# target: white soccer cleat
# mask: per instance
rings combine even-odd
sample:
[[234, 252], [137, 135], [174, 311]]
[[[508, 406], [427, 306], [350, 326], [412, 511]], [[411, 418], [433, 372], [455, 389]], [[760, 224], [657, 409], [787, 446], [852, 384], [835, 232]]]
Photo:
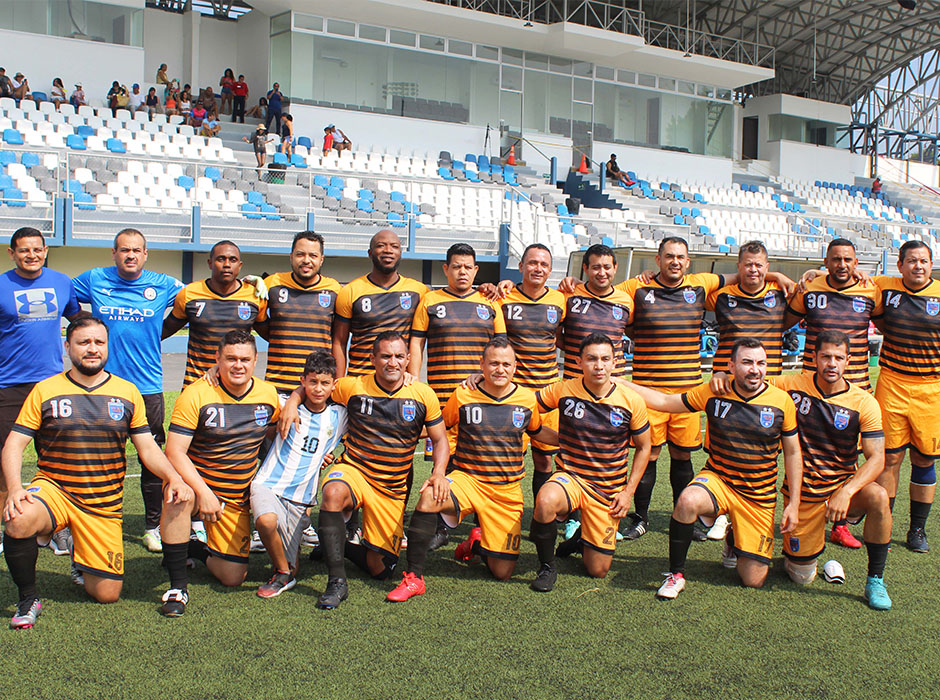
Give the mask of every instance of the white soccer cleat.
[[828, 560], [823, 567], [823, 577], [826, 582], [834, 584], [844, 584], [846, 579], [845, 572], [841, 564], [835, 560]]
[[683, 573], [670, 573], [658, 590], [656, 596], [662, 599], [675, 599], [678, 595], [685, 587], [685, 581]]
[[707, 533], [707, 539], [716, 541], [724, 539], [726, 535], [729, 524], [729, 521], [726, 515], [722, 514], [715, 519], [714, 523]]
[[256, 529], [252, 534], [249, 548], [251, 553], [261, 553], [266, 552], [266, 548], [261, 539], [259, 533]]

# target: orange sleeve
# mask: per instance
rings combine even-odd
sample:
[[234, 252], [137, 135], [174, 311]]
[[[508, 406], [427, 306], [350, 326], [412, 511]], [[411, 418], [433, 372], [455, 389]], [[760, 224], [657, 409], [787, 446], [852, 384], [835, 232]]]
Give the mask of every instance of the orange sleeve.
[[558, 408], [561, 390], [562, 381], [558, 381], [549, 386], [539, 390], [536, 394], [537, 403], [540, 412], [545, 413]]
[[706, 409], [708, 399], [714, 395], [710, 388], [709, 384], [705, 383], [698, 386], [682, 395], [683, 403], [692, 411], [702, 411]]
[[133, 413], [130, 426], [131, 433], [144, 428], [149, 431], [149, 425], [146, 414], [146, 408], [141, 394], [137, 388], [131, 385], [131, 398], [133, 405]]
[[338, 380], [331, 394], [331, 398], [335, 403], [346, 406], [353, 393], [353, 387], [356, 382], [356, 378], [352, 377], [343, 377]]
[[459, 422], [459, 416], [460, 400], [457, 395], [462, 391], [459, 386], [451, 395], [442, 410], [442, 414], [445, 426], [449, 430]]
[[806, 316], [806, 310], [804, 300], [805, 292], [796, 292], [793, 296], [787, 303], [789, 310], [800, 316]]
[[[42, 417], [42, 403], [41, 386], [36, 384], [30, 392], [20, 410], [15, 422], [15, 424], [27, 429], [29, 434], [33, 433], [41, 427]], [[17, 431], [20, 432], [28, 432], [26, 431]]]
[[442, 421], [442, 413], [439, 400], [433, 390], [427, 384], [421, 384], [419, 388], [420, 390], [420, 397], [426, 408], [425, 425], [430, 426]]
[[860, 431], [862, 437], [883, 437], [883, 432], [882, 413], [879, 405], [875, 399], [866, 393], [864, 402], [860, 409]]
[[340, 317], [348, 321], [352, 319], [353, 291], [352, 287], [353, 281], [340, 289], [335, 304], [335, 314]]
[[179, 396], [175, 404], [170, 421], [170, 431], [190, 435], [197, 429], [202, 402], [201, 392], [204, 382], [197, 382], [185, 388]]
[[722, 288], [721, 288], [707, 294], [705, 301], [705, 306], [706, 310], [711, 311], [715, 311], [716, 305]]
[[631, 412], [631, 421], [630, 428], [633, 433], [639, 433], [648, 428], [649, 424], [648, 410], [645, 403], [641, 397], [634, 392], [630, 392], [629, 398], [629, 408]]
[[507, 331], [504, 314], [503, 314], [501, 306], [497, 304], [489, 303], [495, 314], [494, 321], [494, 331], [497, 335], [501, 334], [505, 335]]
[[421, 300], [414, 314], [412, 324], [412, 334], [421, 337], [425, 337], [429, 326], [428, 307], [426, 301], [426, 297], [422, 296]]
[[798, 428], [797, 421], [796, 410], [794, 402], [787, 397], [787, 399], [784, 403], [783, 409], [784, 415], [783, 426], [782, 426], [784, 435], [791, 435], [796, 433]]
[[187, 320], [186, 308], [186, 304], [188, 300], [188, 293], [189, 287], [188, 285], [181, 289], [176, 295], [171, 313], [174, 317], [180, 320]]
[[540, 429], [542, 425], [541, 413], [539, 409], [537, 401], [535, 399], [535, 395], [533, 394], [529, 403], [529, 406], [532, 412], [532, 416], [529, 424], [527, 428], [527, 431], [532, 434], [537, 433]]

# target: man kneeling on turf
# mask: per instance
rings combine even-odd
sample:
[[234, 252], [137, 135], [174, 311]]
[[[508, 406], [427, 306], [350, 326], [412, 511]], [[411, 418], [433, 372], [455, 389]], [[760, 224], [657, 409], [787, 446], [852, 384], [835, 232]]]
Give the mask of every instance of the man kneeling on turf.
[[[585, 568], [590, 576], [603, 579], [611, 567], [619, 521], [629, 510], [633, 496], [647, 466], [651, 449], [648, 415], [642, 399], [633, 391], [613, 383], [610, 377], [615, 366], [614, 345], [607, 334], [591, 333], [581, 342], [579, 356], [583, 376], [555, 383], [539, 391], [536, 396], [540, 411], [544, 413], [558, 409], [559, 421], [558, 433], [559, 453], [556, 457], [556, 471], [537, 493], [530, 537], [536, 546], [541, 568], [530, 588], [540, 592], [552, 591], [557, 578], [554, 562], [557, 522], [566, 520], [572, 511], [581, 510], [581, 527], [571, 543], [582, 548]], [[627, 473], [630, 441], [635, 447], [632, 469]]]
[[525, 433], [546, 444], [557, 444], [556, 432], [542, 425], [534, 393], [512, 383], [516, 365], [514, 352], [507, 338], [499, 337], [488, 342], [484, 348], [481, 363], [482, 378], [473, 389], [458, 386], [443, 409], [443, 418], [448, 431], [456, 426], [456, 445], [446, 480], [450, 483], [450, 501], [438, 501], [427, 484], [422, 488], [419, 501], [410, 521], [408, 533], [407, 565], [402, 583], [387, 595], [388, 601], [401, 602], [425, 592], [423, 570], [430, 543], [436, 528], [436, 514], [441, 513], [446, 524], [452, 528], [471, 513], [476, 514], [480, 526], [473, 528], [469, 538], [457, 547], [454, 556], [460, 561], [469, 561], [476, 555], [482, 557], [493, 576], [500, 580], [508, 580], [513, 573], [520, 549], [523, 502], [521, 483], [524, 476]]
[[[194, 495], [163, 455], [149, 430], [143, 398], [134, 385], [103, 370], [108, 358], [108, 329], [100, 319], [87, 317], [72, 321], [66, 332], [65, 346], [72, 368], [38, 383], [29, 394], [3, 447], [2, 468], [8, 493], [2, 516], [5, 522], [4, 551], [10, 574], [19, 590], [19, 603], [9, 626], [14, 629], [32, 628], [42, 609], [36, 586], [37, 536], [46, 538], [69, 526], [73, 539], [73, 580], [82, 583], [87, 593], [99, 603], [117, 602], [121, 591], [124, 569], [122, 526], [123, 485], [126, 467], [125, 445], [129, 436], [144, 466], [163, 480], [165, 501], [180, 508], [190, 505]], [[21, 486], [22, 451], [34, 439], [39, 470], [28, 488]]]
[[[252, 376], [258, 356], [253, 335], [243, 330], [234, 330], [224, 334], [216, 353], [219, 383], [215, 387], [202, 380], [186, 387], [176, 401], [169, 426], [166, 454], [176, 470], [195, 493], [195, 503], [164, 508], [160, 524], [165, 564], [170, 578], [170, 589], [163, 597], [162, 613], [173, 618], [182, 615], [188, 602], [187, 558], [204, 562], [217, 580], [226, 586], [239, 586], [247, 575], [250, 536], [249, 488], [257, 469], [258, 452], [267, 434], [272, 433], [279, 411], [279, 401], [274, 385]], [[189, 538], [191, 518], [197, 514], [206, 526], [206, 543]]]
[[305, 528], [310, 524], [306, 509], [315, 505], [320, 473], [326, 455], [330, 455], [346, 431], [346, 409], [338, 404], [328, 403], [336, 381], [336, 362], [331, 353], [320, 351], [308, 355], [301, 380], [304, 399], [299, 408], [299, 424], [292, 424], [286, 439], [278, 435], [251, 484], [250, 503], [256, 527], [274, 566], [274, 574], [268, 583], [259, 587], [257, 594], [264, 598], [274, 597], [295, 585], [299, 549]]

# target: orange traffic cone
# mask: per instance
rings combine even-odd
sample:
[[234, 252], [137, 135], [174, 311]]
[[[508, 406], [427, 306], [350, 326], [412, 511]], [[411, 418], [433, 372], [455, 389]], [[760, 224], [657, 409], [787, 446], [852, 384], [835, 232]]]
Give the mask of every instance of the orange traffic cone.
[[515, 154], [515, 146], [516, 145], [512, 144], [510, 150], [506, 164], [509, 165], [514, 166], [516, 165]]
[[582, 174], [586, 174], [590, 172], [589, 168], [588, 168], [586, 156], [583, 153], [582, 156], [580, 166], [577, 172]]

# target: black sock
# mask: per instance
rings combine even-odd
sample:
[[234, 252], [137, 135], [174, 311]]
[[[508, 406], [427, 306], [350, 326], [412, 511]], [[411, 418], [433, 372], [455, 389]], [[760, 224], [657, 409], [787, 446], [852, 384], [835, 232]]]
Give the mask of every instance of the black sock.
[[650, 462], [641, 479], [634, 496], [634, 508], [638, 516], [645, 521], [649, 522], [649, 509], [652, 493], [656, 480], [656, 474], [658, 466], [657, 462]]
[[833, 528], [841, 526], [847, 526], [847, 521], [846, 519], [842, 519], [833, 523]]
[[917, 528], [924, 529], [932, 504], [912, 500], [910, 504], [910, 526], [912, 530]]
[[423, 576], [423, 571], [431, 540], [435, 533], [439, 515], [415, 510], [411, 517], [407, 535], [408, 539], [408, 545], [406, 557], [408, 571], [419, 577]]
[[359, 526], [360, 519], [358, 509], [352, 512], [349, 520], [345, 522], [345, 529], [350, 532], [355, 531]]
[[893, 509], [895, 504], [896, 498], [897, 497], [889, 497], [889, 509], [893, 514]]
[[734, 535], [734, 531], [730, 526], [727, 531], [725, 540], [730, 548], [734, 549], [735, 542]]
[[541, 564], [554, 564], [554, 559], [555, 543], [557, 535], [557, 523], [554, 521], [547, 523], [541, 523], [533, 519], [530, 535], [530, 539], [535, 543], [539, 560]]
[[692, 540], [693, 528], [693, 523], [682, 523], [671, 517], [669, 529], [669, 557], [670, 573], [684, 573], [687, 556]]
[[6, 562], [12, 578], [18, 589], [21, 602], [25, 600], [38, 597], [36, 585], [36, 564], [38, 556], [38, 544], [35, 536], [26, 538], [14, 538], [5, 532], [3, 542]]
[[552, 473], [550, 472], [533, 471], [533, 477], [532, 486], [533, 502], [542, 485], [551, 477]]
[[187, 561], [189, 548], [189, 542], [174, 544], [162, 542], [163, 560], [163, 564], [168, 571], [170, 582], [170, 588], [183, 590], [187, 589], [188, 583]]
[[883, 577], [888, 552], [890, 544], [888, 543], [879, 544], [866, 542], [866, 546], [868, 553], [868, 576]]
[[328, 570], [328, 579], [346, 578], [344, 556], [344, 550], [346, 539], [346, 530], [342, 513], [320, 510], [317, 529], [324, 557]]
[[347, 541], [344, 546], [344, 556], [365, 572], [371, 575], [367, 561], [367, 548], [361, 544], [354, 544]]
[[672, 458], [670, 466], [670, 479], [673, 495], [673, 504], [677, 503], [680, 494], [691, 481], [693, 476], [693, 467], [691, 459], [678, 459]]
[[188, 558], [194, 559], [204, 563], [206, 563], [210, 553], [206, 543], [202, 542], [197, 539], [190, 539], [187, 545], [188, 550], [187, 552]]
[[[448, 532], [448, 528], [441, 515], [437, 513], [436, 523], [436, 527], [435, 532], [444, 532], [444, 533]], [[410, 541], [410, 535], [409, 537], [409, 543]]]

